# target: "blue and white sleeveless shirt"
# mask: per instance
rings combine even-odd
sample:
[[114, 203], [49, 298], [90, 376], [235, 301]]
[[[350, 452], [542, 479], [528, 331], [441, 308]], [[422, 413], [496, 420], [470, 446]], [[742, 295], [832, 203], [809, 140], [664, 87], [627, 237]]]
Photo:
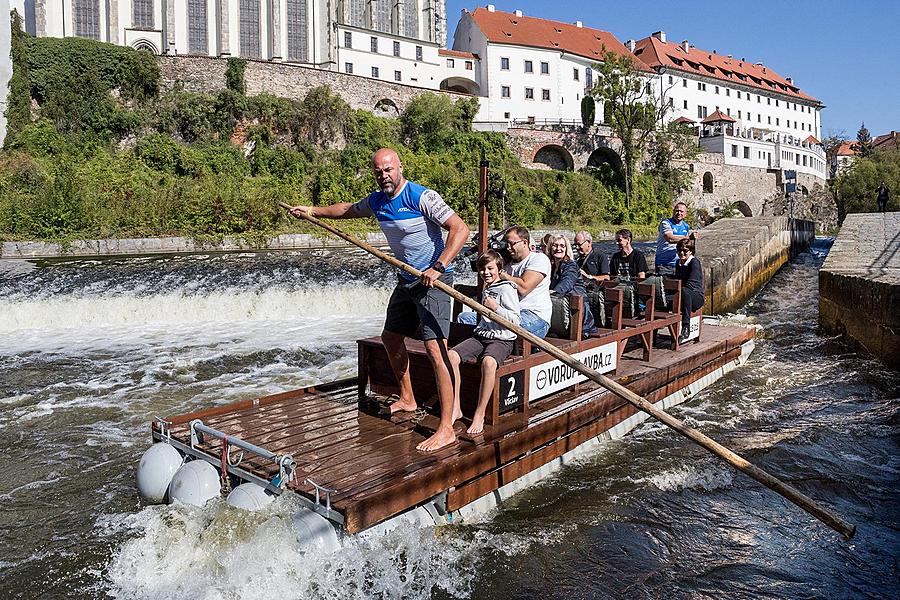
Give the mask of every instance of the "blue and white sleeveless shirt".
[[668, 242], [665, 237], [665, 233], [670, 233], [680, 236], [687, 236], [691, 228], [685, 219], [676, 224], [670, 217], [662, 220], [658, 228], [658, 233], [657, 248], [655, 256], [655, 265], [661, 265], [674, 266], [677, 260], [676, 244]]
[[[375, 216], [394, 255], [400, 260], [421, 271], [426, 270], [437, 261], [444, 249], [441, 227], [454, 213], [437, 192], [408, 180], [399, 192], [392, 199], [381, 191], [376, 191], [354, 205], [356, 213], [363, 216]], [[411, 282], [417, 279], [401, 270], [400, 276], [404, 281]], [[453, 272], [452, 265], [446, 265], [446, 272]]]

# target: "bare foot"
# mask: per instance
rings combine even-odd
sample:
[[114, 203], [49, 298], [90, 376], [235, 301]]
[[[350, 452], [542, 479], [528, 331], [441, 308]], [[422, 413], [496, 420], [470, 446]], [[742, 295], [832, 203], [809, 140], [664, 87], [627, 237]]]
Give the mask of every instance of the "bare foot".
[[475, 414], [472, 419], [472, 423], [468, 429], [467, 428], [467, 433], [471, 435], [477, 435], [482, 433], [484, 426], [484, 415]]
[[452, 418], [452, 422], [455, 423], [455, 422], [463, 417], [463, 414], [460, 408], [458, 406], [454, 408], [454, 412]]
[[416, 448], [421, 451], [428, 452], [436, 451], [454, 443], [456, 440], [456, 434], [452, 428], [441, 426], [433, 435], [419, 444]]
[[417, 404], [414, 399], [410, 400], [398, 399], [398, 400], [389, 405], [391, 415], [392, 414], [403, 411], [412, 412], [417, 409]]

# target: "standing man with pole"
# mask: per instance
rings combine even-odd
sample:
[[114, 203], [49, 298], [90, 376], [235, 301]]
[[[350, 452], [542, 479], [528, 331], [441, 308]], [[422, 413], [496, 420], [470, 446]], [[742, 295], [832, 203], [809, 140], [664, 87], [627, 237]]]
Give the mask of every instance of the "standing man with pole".
[[[393, 252], [398, 259], [423, 272], [418, 279], [403, 271], [389, 301], [382, 338], [392, 369], [400, 387], [400, 398], [390, 406], [391, 412], [416, 410], [417, 406], [412, 387], [409, 370], [409, 359], [405, 346], [405, 338], [415, 336], [420, 325], [427, 355], [434, 370], [441, 407], [440, 423], [436, 432], [416, 447], [423, 451], [435, 451], [454, 442], [456, 437], [452, 424], [462, 415], [459, 406], [455, 405], [447, 345], [450, 323], [450, 296], [434, 287], [434, 282], [439, 280], [448, 286], [452, 285], [452, 262], [469, 237], [469, 229], [459, 216], [448, 206], [437, 192], [405, 179], [401, 162], [394, 149], [382, 148], [372, 156], [373, 174], [380, 190], [355, 203], [340, 203], [324, 207], [296, 206], [290, 211], [299, 218], [303, 213], [318, 218], [342, 219], [375, 216]], [[441, 228], [450, 232], [445, 245]]]

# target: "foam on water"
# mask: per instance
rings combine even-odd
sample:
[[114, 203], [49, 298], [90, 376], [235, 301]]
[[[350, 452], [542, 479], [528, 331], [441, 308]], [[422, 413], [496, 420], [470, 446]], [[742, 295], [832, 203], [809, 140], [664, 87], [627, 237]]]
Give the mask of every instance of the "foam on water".
[[24, 300], [0, 298], [0, 312], [4, 317], [0, 322], [0, 335], [19, 335], [34, 331], [80, 330], [113, 327], [169, 327], [190, 324], [228, 323], [282, 320], [288, 315], [315, 318], [332, 315], [359, 316], [383, 313], [391, 288], [375, 288], [359, 285], [336, 286], [313, 286], [300, 290], [273, 289], [254, 292], [238, 289], [226, 289], [206, 294], [189, 294], [182, 291], [144, 296], [128, 293], [112, 296], [56, 295], [49, 298]]
[[670, 492], [678, 492], [686, 490], [697, 490], [710, 491], [730, 486], [733, 480], [733, 474], [727, 467], [713, 466], [700, 467], [692, 465], [675, 468], [646, 478], [635, 479], [635, 483], [650, 483], [661, 491]]
[[128, 539], [115, 554], [106, 571], [106, 592], [114, 598], [167, 599], [175, 597], [210, 599], [325, 598], [359, 599], [382, 598], [430, 598], [434, 589], [441, 589], [454, 598], [469, 597], [480, 561], [490, 552], [512, 557], [524, 553], [536, 539], [510, 534], [495, 535], [483, 529], [460, 527], [448, 529], [398, 527], [387, 532], [367, 533], [344, 539], [336, 552], [306, 551], [291, 528], [290, 517], [300, 504], [288, 493], [262, 511], [252, 513], [235, 509], [217, 499], [200, 508], [181, 505], [148, 507], [137, 513], [100, 518], [98, 526], [104, 534], [125, 533]]

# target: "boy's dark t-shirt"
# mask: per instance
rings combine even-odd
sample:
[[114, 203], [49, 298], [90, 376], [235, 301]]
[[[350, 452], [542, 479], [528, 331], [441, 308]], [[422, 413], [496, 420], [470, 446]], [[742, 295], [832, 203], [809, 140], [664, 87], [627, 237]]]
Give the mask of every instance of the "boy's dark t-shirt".
[[627, 257], [623, 255], [621, 250], [614, 253], [610, 261], [610, 276], [618, 279], [629, 278], [636, 278], [638, 273], [642, 272], [646, 274], [649, 270], [645, 257], [639, 250], [633, 250]]

